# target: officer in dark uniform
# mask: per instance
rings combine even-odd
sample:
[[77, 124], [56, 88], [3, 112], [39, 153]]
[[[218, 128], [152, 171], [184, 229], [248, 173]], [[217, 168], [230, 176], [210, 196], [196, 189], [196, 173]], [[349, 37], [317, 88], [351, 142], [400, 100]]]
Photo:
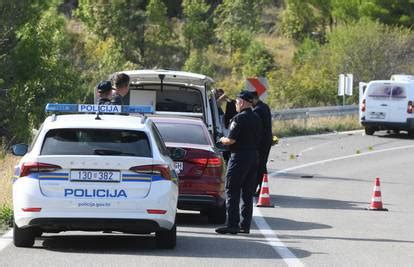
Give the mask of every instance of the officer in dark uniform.
[[271, 148], [273, 139], [272, 128], [272, 121], [270, 107], [259, 99], [257, 92], [252, 92], [253, 96], [253, 112], [257, 114], [260, 118], [262, 122], [262, 137], [259, 146], [259, 164], [257, 174], [257, 182], [255, 188], [257, 188], [256, 195], [259, 196], [261, 187], [264, 173], [267, 173], [267, 169], [266, 165], [268, 160], [269, 153]]
[[[226, 203], [227, 211], [227, 226], [218, 228], [215, 231], [220, 234], [226, 234], [249, 233], [252, 218], [253, 204], [253, 194], [255, 189], [258, 158], [258, 144], [260, 140], [261, 132], [261, 121], [252, 110], [253, 95], [247, 91], [243, 91], [237, 96], [236, 103], [236, 109], [238, 113], [232, 120], [230, 124], [228, 137], [223, 137], [219, 140], [225, 145], [229, 145], [231, 153], [230, 159], [228, 163], [225, 186], [227, 195]], [[240, 223], [240, 213], [239, 209], [240, 197], [242, 198], [243, 204], [241, 210], [242, 220]]]
[[98, 101], [98, 105], [109, 105], [111, 104], [112, 90], [112, 86], [110, 81], [102, 81], [100, 82], [99, 82], [96, 88], [97, 89]]

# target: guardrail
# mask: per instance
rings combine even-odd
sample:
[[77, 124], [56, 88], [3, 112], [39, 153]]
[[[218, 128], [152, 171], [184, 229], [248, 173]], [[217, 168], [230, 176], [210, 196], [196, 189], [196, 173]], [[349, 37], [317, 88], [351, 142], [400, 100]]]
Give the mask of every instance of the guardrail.
[[313, 117], [334, 117], [350, 115], [358, 115], [358, 105], [346, 105], [344, 106], [338, 106], [318, 107], [304, 108], [296, 109], [276, 110], [272, 111], [272, 120], [286, 120], [303, 119], [307, 119]]

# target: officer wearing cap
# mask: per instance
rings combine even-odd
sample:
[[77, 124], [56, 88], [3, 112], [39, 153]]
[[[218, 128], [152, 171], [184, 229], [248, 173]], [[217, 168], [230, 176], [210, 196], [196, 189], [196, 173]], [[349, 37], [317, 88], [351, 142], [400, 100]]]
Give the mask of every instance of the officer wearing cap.
[[98, 105], [109, 105], [111, 104], [112, 90], [112, 86], [110, 81], [102, 81], [100, 82], [99, 82], [97, 86], [96, 86], [98, 98]]
[[267, 163], [270, 150], [273, 142], [272, 125], [271, 111], [268, 105], [261, 101], [257, 93], [258, 92], [252, 92], [253, 96], [253, 112], [256, 113], [262, 122], [262, 136], [261, 141], [259, 145], [259, 162], [257, 174], [257, 183], [255, 187], [257, 190], [255, 194], [257, 197], [260, 193], [263, 177], [264, 173], [267, 173]]
[[[215, 231], [220, 234], [226, 234], [249, 233], [252, 218], [253, 204], [253, 195], [256, 183], [256, 176], [258, 160], [258, 145], [261, 135], [261, 121], [256, 114], [252, 112], [253, 95], [247, 91], [243, 91], [236, 97], [236, 109], [238, 113], [231, 121], [230, 126], [229, 136], [220, 138], [220, 142], [229, 146], [231, 153], [230, 159], [228, 163], [225, 186], [227, 195], [226, 201], [227, 215], [227, 226], [218, 228]], [[241, 210], [242, 219], [240, 223], [240, 214], [239, 210], [240, 196], [243, 202]]]

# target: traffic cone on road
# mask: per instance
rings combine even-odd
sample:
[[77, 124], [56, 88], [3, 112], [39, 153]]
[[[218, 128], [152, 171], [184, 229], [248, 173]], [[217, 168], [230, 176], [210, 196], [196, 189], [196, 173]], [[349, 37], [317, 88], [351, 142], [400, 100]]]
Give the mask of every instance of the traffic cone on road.
[[261, 188], [258, 202], [256, 206], [259, 207], [273, 207], [275, 206], [271, 204], [270, 199], [268, 183], [268, 178], [267, 173], [264, 173], [263, 178], [262, 184]]
[[380, 183], [380, 179], [378, 176], [375, 181], [375, 185], [373, 191], [371, 203], [370, 208], [369, 206], [368, 210], [379, 211], [388, 211], [388, 209], [383, 208], [383, 206], [381, 196]]

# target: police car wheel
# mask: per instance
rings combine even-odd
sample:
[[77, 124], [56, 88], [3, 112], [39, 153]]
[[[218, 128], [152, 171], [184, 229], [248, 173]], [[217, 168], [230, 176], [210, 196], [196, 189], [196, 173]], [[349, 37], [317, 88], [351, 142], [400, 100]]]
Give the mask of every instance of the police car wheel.
[[30, 228], [19, 228], [14, 222], [13, 233], [13, 241], [15, 246], [18, 247], [31, 247], [34, 245], [35, 237], [35, 232]]
[[175, 223], [171, 230], [167, 230], [157, 231], [155, 235], [156, 245], [157, 248], [164, 249], [171, 249], [175, 248], [176, 244], [176, 226]]
[[211, 208], [208, 211], [208, 215], [207, 213], [208, 219], [208, 221], [213, 224], [224, 224], [226, 220], [226, 208], [224, 203], [222, 206]]

